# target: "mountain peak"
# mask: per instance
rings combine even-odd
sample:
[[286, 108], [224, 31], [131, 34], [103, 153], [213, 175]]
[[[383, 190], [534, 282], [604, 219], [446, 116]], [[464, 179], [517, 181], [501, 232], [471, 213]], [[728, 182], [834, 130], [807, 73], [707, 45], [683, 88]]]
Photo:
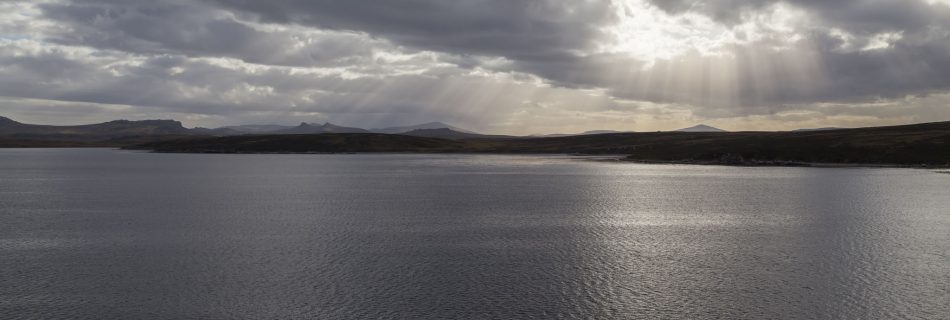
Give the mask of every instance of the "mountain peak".
[[699, 124], [694, 126], [686, 128], [684, 128], [674, 131], [681, 132], [728, 132], [725, 130], [721, 129], [707, 125], [703, 124]]

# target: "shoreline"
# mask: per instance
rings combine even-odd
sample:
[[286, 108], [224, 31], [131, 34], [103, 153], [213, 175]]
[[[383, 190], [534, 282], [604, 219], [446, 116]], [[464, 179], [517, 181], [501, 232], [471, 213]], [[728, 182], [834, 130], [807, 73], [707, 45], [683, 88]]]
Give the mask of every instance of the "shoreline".
[[[644, 164], [690, 165], [707, 166], [751, 167], [792, 167], [815, 168], [889, 168], [916, 169], [950, 169], [950, 165], [937, 165], [919, 164], [915, 165], [903, 164], [860, 163], [839, 163], [817, 162], [785, 161], [758, 161], [754, 160], [738, 163], [734, 163], [710, 160], [678, 160], [674, 161], [662, 160], [653, 160], [635, 159], [627, 157], [618, 160], [620, 161]], [[941, 173], [950, 174], [950, 171], [946, 171]]]
[[[538, 156], [542, 155], [587, 158], [597, 157], [601, 159], [582, 159], [593, 161], [621, 163], [630, 163], [660, 165], [686, 165], [709, 166], [748, 167], [791, 167], [814, 168], [879, 168], [920, 169], [943, 170], [950, 169], [950, 165], [908, 164], [856, 163], [813, 162], [795, 161], [767, 161], [757, 160], [731, 161], [703, 160], [659, 160], [637, 159], [625, 154], [569, 153], [499, 152], [346, 152], [294, 152], [288, 151], [266, 152], [234, 152], [208, 151], [160, 151], [138, 148], [96, 146], [98, 147], [5, 147], [0, 149], [14, 150], [43, 149], [104, 149], [160, 154], [196, 154], [275, 155], [371, 155], [375, 154], [436, 155], [489, 155]], [[950, 171], [934, 171], [943, 174], [950, 174]]]
[[[792, 167], [815, 168], [892, 168], [915, 169], [950, 169], [950, 165], [939, 165], [919, 164], [915, 165], [905, 164], [857, 163], [801, 162], [803, 161], [771, 161], [749, 160], [737, 163], [711, 160], [649, 160], [632, 158], [627, 154], [565, 153], [497, 152], [203, 152], [199, 151], [189, 152], [173, 152], [142, 149], [134, 149], [118, 148], [117, 150], [143, 151], [147, 153], [190, 154], [260, 154], [277, 155], [281, 154], [296, 155], [318, 155], [395, 154], [464, 155], [522, 155], [526, 156], [537, 155], [542, 155], [576, 157], [600, 157], [605, 159], [588, 159], [594, 161], [640, 163], [638, 164], [677, 165], [717, 166], [744, 167]], [[950, 171], [940, 173], [950, 174]]]

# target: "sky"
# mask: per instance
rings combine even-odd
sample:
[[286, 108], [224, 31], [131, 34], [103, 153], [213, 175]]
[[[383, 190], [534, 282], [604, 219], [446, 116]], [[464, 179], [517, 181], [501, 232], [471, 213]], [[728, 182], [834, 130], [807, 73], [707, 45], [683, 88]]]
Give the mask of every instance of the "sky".
[[370, 128], [440, 121], [479, 132], [506, 134], [572, 133], [598, 129], [641, 131], [669, 130], [703, 123], [730, 130], [783, 130], [800, 128], [873, 126], [950, 120], [950, 0], [571, 0], [270, 0], [121, 1], [117, 0], [0, 1], [0, 115], [23, 122], [49, 124], [79, 124], [121, 119], [176, 119], [188, 126], [212, 127], [241, 124], [287, 124], [325, 122]]

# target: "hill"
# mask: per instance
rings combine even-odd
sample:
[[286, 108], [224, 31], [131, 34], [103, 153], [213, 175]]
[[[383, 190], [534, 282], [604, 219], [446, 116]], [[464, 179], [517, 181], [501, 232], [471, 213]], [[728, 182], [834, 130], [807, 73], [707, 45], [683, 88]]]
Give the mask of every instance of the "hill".
[[535, 134], [528, 137], [565, 137], [569, 136], [590, 135], [608, 134], [623, 133], [629, 133], [633, 131], [628, 131], [606, 130], [590, 130], [584, 132], [573, 134]]
[[266, 133], [279, 135], [290, 134], [312, 134], [335, 133], [369, 133], [369, 131], [364, 129], [352, 127], [347, 127], [336, 125], [328, 122], [322, 125], [317, 125], [305, 123], [301, 123], [299, 126], [287, 129], [269, 132]]
[[833, 127], [822, 127], [820, 128], [805, 128], [793, 130], [795, 132], [801, 132], [820, 131], [839, 130], [845, 128]]
[[686, 128], [675, 130], [677, 132], [728, 132], [725, 130], [721, 129], [703, 124], [698, 125]]
[[199, 138], [143, 144], [134, 148], [165, 152], [209, 152], [222, 153], [287, 152], [449, 152], [484, 153], [571, 153], [628, 155], [626, 159], [634, 161], [745, 165], [800, 165], [812, 163], [914, 165], [950, 166], [950, 122], [899, 126], [804, 132], [671, 132], [625, 133], [541, 138], [503, 139], [481, 138], [456, 140], [402, 135], [370, 134], [343, 134], [260, 136], [243, 136], [212, 138]]
[[899, 126], [814, 131], [778, 132], [696, 133], [686, 139], [670, 139], [660, 142], [638, 145], [628, 158], [632, 160], [664, 161], [698, 163], [758, 165], [763, 164], [786, 164], [790, 165], [812, 163], [847, 164], [950, 165], [950, 122], [941, 122]]
[[180, 138], [184, 136], [199, 135], [213, 135], [213, 131], [202, 131], [210, 129], [192, 129], [184, 128], [180, 122], [172, 120], [144, 120], [140, 121], [118, 120], [95, 124], [65, 126], [43, 125], [21, 123], [5, 117], [0, 117], [0, 147], [30, 147], [73, 146], [120, 146], [158, 140]]
[[239, 134], [259, 134], [273, 132], [295, 128], [293, 126], [273, 125], [255, 125], [239, 125], [220, 127], [215, 130], [230, 130]]
[[189, 129], [183, 127], [180, 122], [172, 120], [146, 120], [140, 121], [116, 120], [97, 124], [66, 126], [62, 126], [27, 124], [18, 122], [8, 118], [0, 117], [0, 135], [109, 135], [113, 136], [124, 135], [165, 134], [185, 134], [190, 133]]
[[404, 135], [422, 137], [437, 138], [454, 140], [471, 139], [513, 139], [521, 137], [498, 135], [486, 135], [456, 131], [448, 128], [441, 128], [437, 129], [418, 129], [399, 134]]
[[417, 130], [442, 129], [447, 129], [458, 132], [465, 133], [474, 134], [478, 134], [472, 131], [463, 129], [456, 127], [440, 122], [430, 122], [422, 124], [409, 126], [401, 126], [384, 128], [380, 128], [369, 130], [376, 133], [380, 133], [395, 134], [405, 133]]

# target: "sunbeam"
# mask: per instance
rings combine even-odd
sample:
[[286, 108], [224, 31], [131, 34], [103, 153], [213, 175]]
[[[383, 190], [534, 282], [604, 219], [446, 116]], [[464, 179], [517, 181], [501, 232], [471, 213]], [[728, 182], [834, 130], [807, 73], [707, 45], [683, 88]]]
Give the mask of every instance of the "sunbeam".
[[[0, 93], [12, 117], [41, 120], [46, 109], [78, 119], [110, 119], [115, 113], [86, 114], [82, 108], [69, 109], [68, 104], [129, 106], [118, 115], [137, 120], [172, 114], [194, 126], [215, 126], [263, 121], [287, 124], [332, 121], [370, 127], [450, 120], [477, 129], [509, 134], [582, 131], [599, 129], [660, 131], [697, 123], [713, 123], [739, 130], [782, 130], [805, 124], [840, 126], [844, 115], [823, 114], [823, 105], [903, 105], [912, 96], [929, 101], [927, 115], [943, 116], [944, 94], [950, 90], [950, 4], [941, 0], [924, 0], [901, 3], [860, 0], [830, 3], [807, 1], [691, 1], [613, 0], [521, 3], [482, 0], [452, 4], [421, 1], [417, 13], [393, 3], [358, 9], [347, 5], [281, 3], [258, 7], [233, 1], [121, 3], [95, 0], [74, 3], [61, 1], [7, 1], [0, 7]], [[922, 115], [898, 116], [873, 108], [849, 108], [848, 124], [874, 125], [895, 123], [903, 119], [933, 119]], [[74, 123], [66, 116], [41, 122]], [[586, 115], [597, 115], [598, 121], [586, 122]], [[802, 121], [788, 122], [790, 113]]]

